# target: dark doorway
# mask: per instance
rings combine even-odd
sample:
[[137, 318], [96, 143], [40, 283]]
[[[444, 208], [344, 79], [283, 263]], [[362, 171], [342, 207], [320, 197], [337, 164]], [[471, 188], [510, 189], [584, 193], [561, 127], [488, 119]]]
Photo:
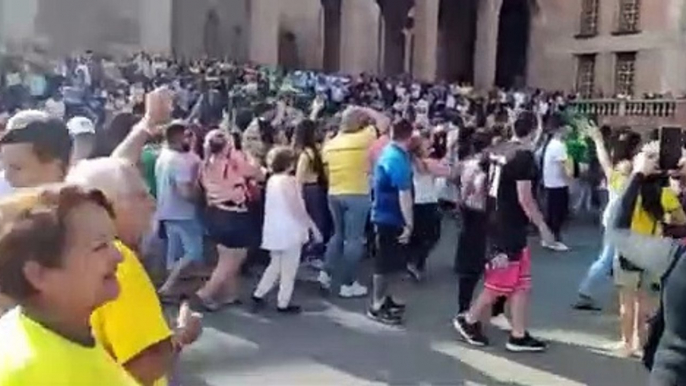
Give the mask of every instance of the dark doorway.
[[503, 88], [520, 87], [525, 86], [526, 82], [527, 61], [531, 18], [531, 11], [529, 5], [529, 0], [508, 0], [503, 2], [500, 14], [497, 52], [496, 85]]
[[341, 24], [341, 4], [342, 0], [322, 0], [322, 4], [324, 15], [324, 41], [323, 64], [324, 70], [328, 72], [337, 72], [340, 67]]
[[293, 70], [301, 68], [298, 53], [297, 40], [295, 34], [290, 31], [281, 31], [279, 35], [278, 56], [278, 62], [281, 67], [288, 70]]
[[204, 47], [206, 55], [212, 58], [217, 58], [221, 56], [221, 44], [219, 27], [220, 29], [220, 21], [216, 10], [212, 9], [207, 13], [204, 28]]
[[404, 73], [406, 39], [405, 30], [412, 30], [414, 21], [413, 18], [408, 15], [414, 4], [414, 0], [377, 0], [383, 17], [383, 72], [387, 75], [398, 75]]
[[437, 73], [439, 79], [454, 82], [473, 82], [473, 70], [476, 35], [478, 0], [441, 0], [439, 8], [437, 61]]

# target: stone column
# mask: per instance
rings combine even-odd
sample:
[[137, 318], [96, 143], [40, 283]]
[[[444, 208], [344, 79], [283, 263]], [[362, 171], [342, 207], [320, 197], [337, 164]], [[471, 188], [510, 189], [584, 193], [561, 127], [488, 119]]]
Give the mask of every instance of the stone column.
[[172, 50], [173, 7], [173, 0], [142, 0], [140, 4], [141, 8], [141, 15], [139, 20], [140, 30], [141, 47], [148, 52], [169, 54]]
[[427, 81], [432, 81], [436, 78], [437, 61], [438, 21], [440, 0], [416, 0], [414, 11], [414, 39], [413, 66], [412, 73], [415, 78]]
[[476, 89], [491, 89], [494, 85], [496, 72], [499, 19], [500, 11], [503, 0], [480, 0], [477, 12], [477, 37], [475, 46], [474, 65], [474, 81]]
[[362, 72], [376, 72], [378, 66], [379, 32], [379, 10], [375, 0], [343, 0], [341, 4], [340, 58], [340, 71], [352, 74], [358, 74]]
[[265, 0], [251, 0], [250, 11], [250, 43], [249, 56], [251, 61], [263, 65], [277, 65], [279, 60], [278, 56], [279, 46], [279, 21], [281, 1]]

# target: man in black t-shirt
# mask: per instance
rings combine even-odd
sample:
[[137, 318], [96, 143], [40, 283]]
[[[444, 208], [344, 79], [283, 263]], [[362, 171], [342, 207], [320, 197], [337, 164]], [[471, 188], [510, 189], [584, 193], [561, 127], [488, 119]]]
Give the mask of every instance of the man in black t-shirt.
[[480, 321], [488, 312], [497, 298], [504, 296], [510, 297], [512, 331], [506, 346], [508, 350], [516, 352], [525, 352], [543, 351], [547, 347], [544, 343], [530, 336], [526, 329], [525, 323], [531, 282], [531, 266], [530, 253], [527, 247], [527, 229], [530, 221], [537, 226], [544, 241], [554, 243], [555, 239], [545, 222], [532, 193], [533, 182], [536, 177], [536, 168], [531, 144], [538, 125], [538, 119], [532, 112], [522, 112], [514, 124], [514, 138], [510, 141], [502, 144], [491, 150], [488, 174], [488, 207], [489, 225], [487, 263], [484, 285], [485, 289], [473, 304], [469, 311], [456, 317], [453, 322], [455, 328], [469, 344], [480, 346], [488, 345], [488, 340], [482, 333]]

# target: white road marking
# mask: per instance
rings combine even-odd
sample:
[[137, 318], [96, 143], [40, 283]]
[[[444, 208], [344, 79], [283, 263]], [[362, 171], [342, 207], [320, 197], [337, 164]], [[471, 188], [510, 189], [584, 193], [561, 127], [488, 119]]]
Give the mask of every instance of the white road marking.
[[461, 362], [477, 370], [499, 382], [530, 386], [585, 386], [584, 384], [541, 370], [512, 361], [484, 351], [466, 347], [457, 343], [438, 342], [431, 345], [432, 349], [436, 351], [452, 357]]

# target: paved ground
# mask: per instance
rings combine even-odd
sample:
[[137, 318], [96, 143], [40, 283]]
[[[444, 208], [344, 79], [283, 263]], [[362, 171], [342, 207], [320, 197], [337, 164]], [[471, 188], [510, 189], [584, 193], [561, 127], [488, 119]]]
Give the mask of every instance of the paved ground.
[[[455, 279], [450, 269], [456, 236], [455, 224], [447, 222], [442, 241], [430, 260], [430, 276], [427, 282], [418, 286], [406, 281], [402, 290], [408, 303], [407, 322], [403, 328], [384, 327], [368, 320], [363, 314], [366, 301], [323, 298], [313, 284], [299, 281], [296, 291], [297, 300], [307, 311], [301, 316], [283, 317], [272, 312], [254, 315], [244, 309], [233, 309], [207, 316], [205, 333], [199, 342], [185, 353], [181, 366], [185, 376], [184, 386], [262, 385], [465, 385], [473, 386], [494, 385], [576, 386], [580, 385], [617, 386], [646, 385], [646, 373], [637, 360], [614, 358], [607, 348], [617, 337], [616, 318], [611, 311], [594, 313], [573, 311], [569, 306], [574, 299], [577, 282], [598, 250], [600, 241], [599, 229], [588, 226], [577, 226], [570, 230], [569, 242], [574, 251], [566, 254], [555, 254], [534, 248], [534, 281], [531, 332], [552, 342], [546, 354], [509, 354], [504, 349], [506, 333], [496, 326], [488, 331], [494, 346], [486, 349], [475, 349], [460, 343], [450, 324], [456, 302]], [[612, 308], [610, 283], [603, 292], [608, 308]]]

